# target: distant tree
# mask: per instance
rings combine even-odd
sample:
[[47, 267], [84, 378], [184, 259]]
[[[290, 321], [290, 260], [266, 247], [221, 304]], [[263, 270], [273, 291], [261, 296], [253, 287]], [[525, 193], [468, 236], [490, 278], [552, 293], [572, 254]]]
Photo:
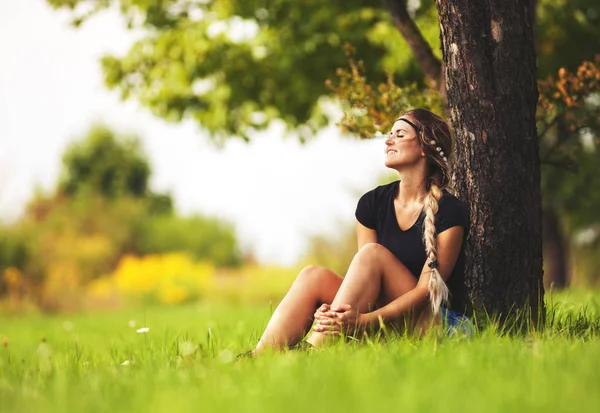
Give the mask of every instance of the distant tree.
[[87, 190], [92, 190], [109, 198], [115, 198], [121, 196], [141, 197], [146, 195], [148, 188], [148, 180], [151, 172], [149, 163], [143, 155], [138, 141], [131, 138], [123, 138], [115, 136], [114, 132], [103, 126], [93, 126], [83, 141], [76, 141], [70, 145], [63, 157], [63, 169], [59, 186], [67, 195], [72, 196]]
[[65, 152], [62, 162], [62, 168], [58, 190], [66, 196], [72, 197], [91, 192], [113, 199], [124, 197], [131, 197], [139, 199], [145, 199], [151, 212], [159, 214], [172, 212], [173, 204], [170, 195], [151, 192], [149, 185], [151, 168], [146, 156], [143, 152], [138, 139], [131, 136], [119, 136], [105, 126], [97, 125], [91, 128], [84, 140], [73, 142]]

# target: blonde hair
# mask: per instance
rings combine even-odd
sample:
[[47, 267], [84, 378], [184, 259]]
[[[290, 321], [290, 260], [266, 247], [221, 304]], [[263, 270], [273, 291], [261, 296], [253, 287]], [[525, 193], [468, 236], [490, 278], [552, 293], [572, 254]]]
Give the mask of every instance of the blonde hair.
[[430, 302], [433, 314], [437, 316], [443, 304], [449, 301], [449, 290], [437, 268], [437, 235], [435, 225], [435, 216], [439, 209], [439, 202], [443, 196], [443, 190], [450, 186], [450, 169], [448, 161], [453, 149], [452, 138], [449, 126], [442, 118], [429, 111], [422, 109], [413, 109], [403, 113], [399, 116], [409, 116], [415, 124], [417, 135], [428, 160], [428, 175], [426, 179], [426, 186], [428, 193], [425, 198], [424, 207], [425, 218], [423, 227], [423, 239], [425, 247], [428, 265], [431, 269], [428, 287]]
[[426, 255], [432, 269], [428, 285], [431, 306], [434, 315], [437, 315], [442, 304], [447, 303], [449, 298], [449, 290], [441, 276], [437, 268], [437, 238], [435, 226], [435, 215], [438, 211], [439, 207], [438, 203], [443, 194], [441, 189], [437, 185], [432, 184], [425, 201], [424, 211], [425, 211], [424, 231], [423, 236], [425, 243]]

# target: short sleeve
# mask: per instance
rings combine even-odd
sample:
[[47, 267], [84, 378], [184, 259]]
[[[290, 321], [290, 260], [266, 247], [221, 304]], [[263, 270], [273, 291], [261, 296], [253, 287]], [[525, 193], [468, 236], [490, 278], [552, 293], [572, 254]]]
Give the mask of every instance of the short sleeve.
[[438, 234], [454, 226], [460, 226], [464, 228], [466, 234], [469, 228], [469, 213], [467, 204], [454, 197], [447, 197], [442, 200], [436, 218], [436, 230]]
[[371, 190], [363, 195], [359, 200], [357, 206], [355, 214], [356, 219], [363, 225], [368, 228], [372, 229], [376, 229], [377, 218], [375, 190]]

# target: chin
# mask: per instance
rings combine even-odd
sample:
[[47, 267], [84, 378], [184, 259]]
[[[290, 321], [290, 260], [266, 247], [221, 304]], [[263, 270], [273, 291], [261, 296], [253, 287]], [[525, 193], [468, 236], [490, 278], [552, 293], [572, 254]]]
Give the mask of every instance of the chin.
[[408, 170], [417, 167], [419, 163], [423, 161], [424, 158], [420, 157], [402, 156], [392, 156], [384, 159], [384, 165], [389, 168], [396, 170], [399, 172], [403, 170]]
[[402, 168], [405, 164], [404, 162], [397, 160], [390, 159], [386, 159], [384, 162], [384, 165], [389, 168], [394, 169]]

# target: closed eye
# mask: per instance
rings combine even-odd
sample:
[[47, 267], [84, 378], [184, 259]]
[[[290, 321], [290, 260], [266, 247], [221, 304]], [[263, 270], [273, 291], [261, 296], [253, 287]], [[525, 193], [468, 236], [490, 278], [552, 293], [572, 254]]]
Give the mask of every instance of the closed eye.
[[389, 138], [404, 140], [405, 139], [410, 139], [406, 133], [406, 131], [402, 129], [401, 129], [394, 131], [390, 131], [389, 136]]

